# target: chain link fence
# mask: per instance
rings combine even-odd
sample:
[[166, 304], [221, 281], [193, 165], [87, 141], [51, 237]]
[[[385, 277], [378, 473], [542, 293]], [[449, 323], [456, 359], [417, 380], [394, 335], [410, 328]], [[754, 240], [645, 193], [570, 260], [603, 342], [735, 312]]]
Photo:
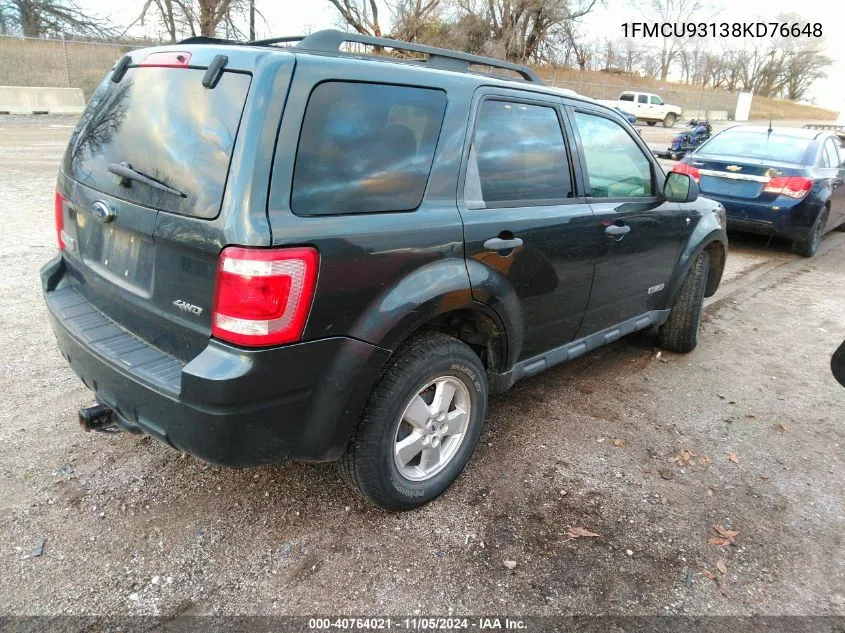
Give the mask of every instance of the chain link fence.
[[0, 36], [0, 85], [34, 87], [76, 87], [81, 88], [87, 100], [117, 59], [137, 46], [111, 43], [85, 42], [57, 39], [28, 38]]

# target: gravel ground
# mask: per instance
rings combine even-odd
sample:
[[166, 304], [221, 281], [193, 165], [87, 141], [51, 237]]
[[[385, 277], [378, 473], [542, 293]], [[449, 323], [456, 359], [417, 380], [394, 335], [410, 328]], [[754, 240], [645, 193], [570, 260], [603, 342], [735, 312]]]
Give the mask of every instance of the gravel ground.
[[[438, 500], [414, 513], [389, 514], [367, 505], [340, 483], [332, 464], [297, 464], [238, 471], [213, 467], [139, 436], [86, 434], [77, 429], [76, 410], [92, 398], [59, 355], [42, 305], [37, 272], [54, 251], [52, 196], [58, 161], [73, 123], [68, 118], [0, 118], [0, 205], [5, 219], [0, 239], [0, 260], [10, 267], [0, 279], [0, 344], [3, 350], [0, 425], [0, 614], [472, 614], [755, 614], [845, 615], [845, 553], [843, 519], [845, 390], [829, 375], [829, 356], [845, 336], [845, 234], [827, 235], [817, 258], [794, 257], [784, 243], [734, 236], [725, 285], [707, 307], [699, 348], [690, 355], [658, 354], [651, 334], [635, 335], [520, 384], [492, 401], [479, 449], [459, 481]], [[729, 545], [717, 545], [715, 525], [727, 531]]]

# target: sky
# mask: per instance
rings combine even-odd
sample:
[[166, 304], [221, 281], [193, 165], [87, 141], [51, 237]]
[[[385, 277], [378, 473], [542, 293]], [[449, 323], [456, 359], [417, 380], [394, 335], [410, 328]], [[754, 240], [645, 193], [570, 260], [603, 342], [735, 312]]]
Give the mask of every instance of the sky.
[[[779, 14], [799, 11], [808, 21], [821, 23], [826, 36], [819, 45], [826, 55], [834, 59], [834, 65], [828, 69], [828, 78], [815, 83], [809, 96], [820, 105], [835, 110], [845, 110], [845, 47], [836, 38], [845, 22], [845, 4], [840, 0], [803, 0], [799, 4], [792, 0], [701, 0], [704, 7], [700, 13], [690, 17], [690, 21], [719, 22], [739, 22], [774, 21]], [[256, 6], [266, 19], [266, 24], [259, 20], [256, 29], [258, 37], [301, 34], [316, 30], [335, 27], [339, 24], [336, 9], [326, 0], [256, 0]], [[622, 22], [657, 21], [654, 16], [636, 6], [629, 0], [603, 0], [603, 4], [581, 20], [581, 31], [592, 39], [618, 39], [622, 37]], [[116, 9], [113, 0], [80, 0], [79, 4], [97, 14], [110, 17], [117, 24], [130, 24], [138, 15], [144, 0], [125, 0]], [[142, 27], [139, 23], [130, 33], [134, 35], [152, 34], [150, 23]], [[636, 39], [637, 45], [648, 46], [660, 45], [658, 40]], [[388, 22], [388, 11], [382, 10], [383, 22]]]

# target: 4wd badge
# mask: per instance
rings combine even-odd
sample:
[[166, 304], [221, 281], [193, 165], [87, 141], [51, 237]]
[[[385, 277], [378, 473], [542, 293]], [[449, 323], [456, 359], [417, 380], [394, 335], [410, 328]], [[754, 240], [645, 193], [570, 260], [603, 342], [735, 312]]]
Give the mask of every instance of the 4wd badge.
[[177, 299], [172, 303], [177, 307], [184, 312], [188, 312], [198, 316], [203, 312], [203, 308], [186, 302], [180, 299]]

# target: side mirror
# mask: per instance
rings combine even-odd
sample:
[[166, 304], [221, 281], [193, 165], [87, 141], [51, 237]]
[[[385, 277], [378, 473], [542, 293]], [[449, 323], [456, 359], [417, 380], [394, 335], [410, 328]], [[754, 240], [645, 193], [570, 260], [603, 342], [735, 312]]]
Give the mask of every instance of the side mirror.
[[693, 202], [699, 197], [700, 191], [698, 183], [689, 175], [675, 172], [670, 172], [667, 176], [664, 184], [663, 193], [667, 201], [680, 203]]

